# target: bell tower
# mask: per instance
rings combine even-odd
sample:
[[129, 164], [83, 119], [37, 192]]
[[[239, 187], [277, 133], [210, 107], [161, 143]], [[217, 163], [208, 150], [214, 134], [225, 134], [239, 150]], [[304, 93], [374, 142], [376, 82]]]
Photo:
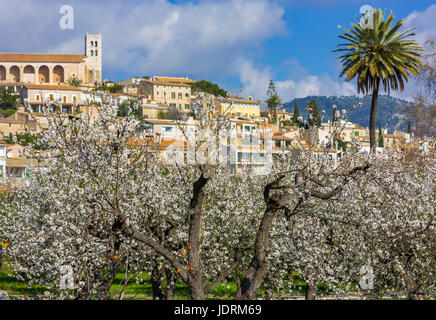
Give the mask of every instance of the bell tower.
[[85, 38], [85, 54], [87, 57], [88, 76], [89, 82], [93, 83], [102, 81], [102, 38], [101, 34], [90, 34], [86, 33]]

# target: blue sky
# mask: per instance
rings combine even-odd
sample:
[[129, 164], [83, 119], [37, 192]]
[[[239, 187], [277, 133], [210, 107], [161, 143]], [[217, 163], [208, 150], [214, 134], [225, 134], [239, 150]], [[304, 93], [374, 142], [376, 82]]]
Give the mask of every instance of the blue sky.
[[[103, 77], [114, 81], [133, 76], [153, 75], [192, 76], [197, 80], [206, 79], [217, 83], [228, 90], [264, 100], [269, 79], [274, 78], [283, 101], [308, 95], [348, 95], [356, 93], [354, 82], [346, 83], [339, 79], [340, 65], [332, 51], [338, 41], [338, 25], [349, 26], [356, 18], [362, 5], [392, 10], [397, 18], [405, 18], [407, 26], [416, 26], [417, 38], [421, 43], [427, 36], [436, 36], [436, 2], [427, 0], [412, 1], [402, 0], [233, 0], [175, 1], [163, 0], [130, 1], [108, 0], [69, 0], [24, 0], [18, 1], [0, 0], [2, 11], [0, 22], [0, 52], [27, 52], [84, 53], [84, 34], [101, 32], [103, 37]], [[65, 3], [74, 8], [74, 30], [62, 30], [59, 26], [60, 8]], [[412, 82], [399, 97], [411, 98], [415, 89]]]

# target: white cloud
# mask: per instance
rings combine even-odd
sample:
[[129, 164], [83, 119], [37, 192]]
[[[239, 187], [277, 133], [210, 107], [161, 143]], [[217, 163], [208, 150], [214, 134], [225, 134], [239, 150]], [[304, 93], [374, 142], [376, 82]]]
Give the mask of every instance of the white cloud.
[[410, 27], [416, 27], [415, 31], [416, 35], [416, 39], [422, 44], [431, 36], [436, 37], [436, 4], [429, 6], [425, 11], [414, 11], [405, 18], [405, 27], [409, 28]]
[[[296, 98], [305, 97], [311, 95], [324, 95], [328, 96], [333, 95], [351, 95], [356, 94], [356, 88], [354, 83], [350, 82], [338, 82], [333, 80], [330, 76], [325, 74], [320, 76], [316, 75], [309, 75], [297, 62], [296, 65], [303, 75], [295, 78], [274, 81], [278, 93], [281, 97], [283, 103]], [[270, 79], [274, 79], [274, 73], [269, 66], [261, 68], [256, 68], [251, 61], [242, 61], [239, 66], [239, 73], [243, 87], [242, 95], [250, 95], [259, 100], [264, 101], [266, 97], [266, 93]]]
[[[431, 37], [436, 37], [436, 4], [429, 6], [425, 11], [414, 11], [408, 15], [405, 19], [405, 23], [404, 28], [417, 27], [414, 31], [416, 34], [416, 40], [422, 45], [424, 45], [424, 42]], [[392, 92], [392, 96], [403, 99], [407, 100], [412, 101], [416, 94], [418, 85], [414, 78], [410, 78], [408, 82], [405, 86], [405, 90], [403, 92], [395, 91], [397, 92]]]
[[59, 9], [63, 3], [55, 0], [24, 0], [20, 1], [0, 0], [2, 15], [0, 22], [0, 41], [4, 51], [82, 53], [84, 44], [83, 37], [86, 32], [93, 33], [101, 32], [103, 37], [103, 53], [104, 73], [111, 75], [120, 72], [136, 75], [155, 74], [194, 74], [197, 78], [207, 76], [213, 73], [228, 73], [235, 62], [243, 57], [256, 57], [259, 53], [262, 41], [273, 36], [286, 33], [285, 23], [283, 19], [284, 9], [269, 0], [236, 0], [191, 2], [174, 4], [164, 0], [155, 0], [130, 2], [114, 0], [77, 1], [72, 4], [75, 14], [75, 30], [61, 30], [58, 23], [60, 18]]

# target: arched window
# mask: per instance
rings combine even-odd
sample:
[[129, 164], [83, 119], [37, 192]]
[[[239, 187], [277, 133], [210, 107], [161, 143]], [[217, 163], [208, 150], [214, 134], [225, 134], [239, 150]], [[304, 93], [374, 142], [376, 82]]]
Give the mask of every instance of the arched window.
[[95, 56], [98, 56], [98, 50], [95, 50]]
[[94, 46], [94, 42], [92, 40], [91, 42], [91, 46]]
[[8, 80], [6, 78], [6, 68], [4, 66], [0, 66], [0, 81], [4, 81]]
[[64, 81], [64, 71], [63, 67], [58, 65], [54, 67], [53, 72], [54, 82], [57, 83], [63, 83]]
[[38, 80], [40, 84], [45, 83], [49, 83], [50, 79], [50, 75], [49, 68], [46, 66], [41, 66], [38, 71]]
[[18, 66], [12, 66], [10, 69], [10, 74], [9, 81], [14, 82], [20, 82], [20, 70]]
[[91, 50], [91, 56], [94, 56], [94, 52], [95, 51]]
[[98, 43], [99, 42], [95, 41], [95, 47], [98, 47]]

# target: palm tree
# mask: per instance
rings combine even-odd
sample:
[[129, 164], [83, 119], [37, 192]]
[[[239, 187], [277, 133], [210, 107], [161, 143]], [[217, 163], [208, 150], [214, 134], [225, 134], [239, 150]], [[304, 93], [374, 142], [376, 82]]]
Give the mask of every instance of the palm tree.
[[353, 24], [351, 29], [338, 26], [346, 32], [338, 36], [348, 42], [336, 45], [341, 48], [333, 51], [344, 51], [337, 59], [341, 59], [343, 69], [339, 77], [346, 76], [346, 81], [350, 81], [357, 76], [357, 92], [365, 94], [372, 91], [372, 98], [370, 120], [370, 149], [374, 149], [376, 145], [376, 116], [380, 82], [383, 84], [384, 91], [397, 90], [404, 91], [404, 85], [411, 73], [417, 77], [418, 69], [422, 64], [419, 52], [424, 50], [416, 41], [409, 39], [416, 34], [411, 32], [415, 28], [410, 28], [402, 32], [398, 31], [405, 22], [401, 19], [392, 27], [394, 16], [392, 10], [384, 21], [384, 12], [380, 9], [373, 9], [369, 15], [372, 20], [372, 26], [368, 27], [360, 24]]

